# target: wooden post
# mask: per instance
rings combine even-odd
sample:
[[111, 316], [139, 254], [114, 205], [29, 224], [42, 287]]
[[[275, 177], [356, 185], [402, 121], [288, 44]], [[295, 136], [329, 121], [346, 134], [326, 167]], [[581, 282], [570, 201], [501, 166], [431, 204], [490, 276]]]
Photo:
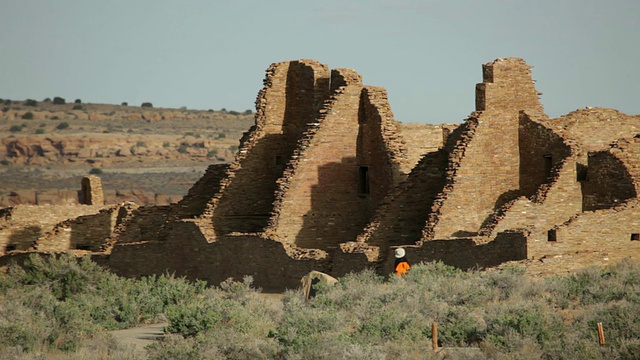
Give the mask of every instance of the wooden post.
[[604, 346], [605, 344], [605, 339], [604, 335], [603, 326], [601, 322], [600, 322], [598, 323], [597, 324], [597, 328], [599, 343], [600, 346]]
[[438, 337], [437, 324], [438, 323], [434, 322], [432, 324], [432, 343], [433, 349], [434, 351], [438, 349]]

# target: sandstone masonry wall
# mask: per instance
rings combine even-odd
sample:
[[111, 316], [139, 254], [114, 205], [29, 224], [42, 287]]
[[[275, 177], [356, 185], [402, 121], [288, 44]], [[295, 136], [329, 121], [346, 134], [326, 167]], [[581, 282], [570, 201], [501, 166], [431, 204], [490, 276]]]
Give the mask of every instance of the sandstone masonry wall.
[[542, 113], [542, 106], [538, 100], [538, 93], [534, 88], [530, 73], [530, 67], [521, 59], [510, 58], [497, 60], [483, 66], [483, 83], [476, 86], [476, 106], [479, 113], [474, 137], [468, 143], [458, 166], [457, 172], [452, 184], [453, 190], [448, 194], [439, 211], [438, 219], [432, 231], [434, 238], [464, 237], [477, 233], [487, 217], [499, 207], [511, 199], [502, 195], [518, 189], [519, 157], [518, 143], [519, 111], [524, 110]]
[[357, 140], [359, 125], [359, 107], [362, 88], [360, 75], [349, 69], [337, 69], [332, 71], [331, 84], [335, 90], [331, 98], [325, 105], [312, 132], [306, 134], [306, 140], [302, 143], [281, 183], [273, 219], [268, 233], [284, 242], [295, 244], [300, 247], [325, 249], [336, 246], [347, 239], [354, 239], [367, 222], [370, 214], [366, 212], [366, 197], [360, 197], [358, 186], [359, 168], [357, 161]]
[[266, 226], [275, 201], [276, 180], [280, 178], [294, 150], [299, 139], [316, 116], [323, 99], [328, 96], [328, 67], [311, 60], [296, 61], [274, 64], [268, 69], [264, 87], [261, 91], [256, 102], [256, 125], [244, 141], [235, 162], [228, 168], [226, 181], [222, 182], [220, 192], [213, 200], [210, 206], [213, 210], [212, 219], [213, 227], [217, 235], [239, 232], [246, 233], [262, 231]]
[[0, 209], [0, 255], [4, 255], [7, 251], [18, 250], [28, 250], [38, 238], [53, 230], [57, 224], [66, 220], [76, 218], [82, 215], [94, 213], [98, 213], [105, 206], [49, 205], [42, 206], [24, 205], [8, 208]]
[[89, 205], [104, 205], [104, 196], [102, 188], [102, 184], [101, 180], [98, 176], [92, 175], [84, 176], [81, 182], [81, 199], [79, 203]]

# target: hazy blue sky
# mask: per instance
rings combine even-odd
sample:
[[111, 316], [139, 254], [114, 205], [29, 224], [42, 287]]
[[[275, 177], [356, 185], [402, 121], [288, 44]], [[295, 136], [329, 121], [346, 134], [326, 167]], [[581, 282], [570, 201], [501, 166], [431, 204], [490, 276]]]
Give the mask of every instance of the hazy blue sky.
[[304, 58], [315, 59], [334, 68], [342, 67], [353, 68], [362, 75], [365, 84], [386, 87], [396, 119], [405, 122], [461, 122], [474, 108], [474, 87], [481, 79], [481, 65], [500, 57], [521, 57], [534, 66], [533, 75], [547, 113], [555, 117], [586, 106], [610, 107], [629, 114], [640, 114], [640, 0], [444, 1], [412, 0], [381, 1], [333, 0], [316, 1], [304, 0], [193, 0], [173, 1], [151, 0], [3, 0], [0, 9], [0, 98], [41, 100], [47, 97], [61, 96], [70, 101], [79, 98], [86, 102], [139, 105], [148, 100], [158, 107], [178, 107], [238, 110], [252, 109], [267, 67], [274, 62]]

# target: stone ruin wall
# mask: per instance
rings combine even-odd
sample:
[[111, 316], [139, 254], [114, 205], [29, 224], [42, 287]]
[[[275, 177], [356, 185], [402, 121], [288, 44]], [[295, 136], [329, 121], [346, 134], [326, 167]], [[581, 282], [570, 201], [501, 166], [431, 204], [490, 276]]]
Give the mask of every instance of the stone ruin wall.
[[299, 138], [307, 130], [307, 124], [314, 121], [323, 99], [328, 96], [328, 67], [312, 60], [301, 60], [274, 64], [268, 69], [264, 87], [256, 101], [256, 124], [240, 149], [237, 160], [229, 168], [226, 181], [222, 184], [220, 193], [211, 205], [213, 228], [218, 236], [234, 232], [250, 233], [262, 231], [267, 225], [273, 206], [278, 179], [282, 176], [285, 166], [290, 159]]
[[634, 138], [630, 140], [621, 139], [608, 150], [604, 151], [590, 152], [588, 156], [588, 169], [583, 188], [584, 194], [584, 211], [590, 211], [614, 207], [630, 199], [638, 197], [639, 189], [638, 183], [640, 172], [638, 168], [640, 153], [638, 143], [639, 139]]
[[578, 166], [576, 154], [578, 150], [569, 142], [561, 138], [549, 127], [547, 117], [540, 114], [534, 116], [523, 111], [520, 115], [520, 131], [519, 135], [520, 155], [520, 197], [506, 205], [503, 216], [482, 230], [489, 231], [493, 234], [510, 229], [527, 228], [531, 231], [530, 238], [536, 241], [546, 237], [546, 231], [555, 225], [564, 222], [574, 215], [582, 211], [582, 200], [581, 185], [578, 180]]
[[406, 147], [398, 133], [398, 124], [394, 119], [393, 114], [389, 105], [386, 90], [378, 87], [364, 87], [362, 91], [358, 118], [359, 128], [357, 138], [356, 158], [359, 167], [366, 167], [366, 173], [359, 174], [358, 182], [360, 187], [365, 186], [367, 193], [358, 195], [365, 198], [364, 204], [366, 214], [372, 214], [389, 191], [401, 181], [405, 179], [410, 170], [409, 163]]
[[97, 213], [105, 206], [49, 205], [42, 206], [26, 205], [20, 205], [15, 207], [0, 209], [0, 255], [4, 255], [7, 250], [28, 250], [35, 243], [37, 239], [51, 231], [58, 224], [66, 220], [90, 213]]
[[640, 132], [640, 115], [633, 116], [624, 114], [616, 110], [600, 108], [586, 108], [574, 111], [557, 119], [553, 119], [549, 122], [555, 132], [564, 138], [571, 139], [577, 143], [580, 147], [586, 151], [595, 151], [608, 149], [611, 143], [620, 138], [630, 138]]
[[638, 199], [634, 199], [610, 209], [586, 212], [576, 216], [567, 222], [552, 229], [553, 234], [552, 241], [541, 242], [530, 250], [532, 257], [539, 258], [543, 256], [550, 257], [560, 257], [573, 254], [580, 254], [584, 256], [595, 255], [601, 260], [605, 259], [611, 263], [631, 257], [637, 259], [640, 254], [640, 206]]
[[332, 69], [331, 86], [334, 91], [331, 99], [327, 102], [318, 119], [315, 131], [309, 142], [307, 147], [301, 148], [289, 173], [289, 178], [283, 179], [285, 188], [278, 203], [277, 214], [269, 231], [282, 241], [306, 248], [314, 248], [325, 249], [338, 244], [346, 239], [355, 238], [359, 230], [363, 228], [370, 214], [363, 213], [363, 203], [365, 199], [358, 196], [357, 136], [359, 127], [358, 117], [361, 92], [363, 88], [360, 75], [349, 69]]
[[439, 215], [432, 232], [427, 230], [426, 234], [432, 233], [434, 238], [464, 237], [476, 234], [486, 219], [501, 205], [510, 200], [502, 195], [518, 190], [519, 157], [518, 146], [518, 115], [521, 110], [542, 112], [542, 106], [538, 100], [538, 93], [534, 87], [530, 72], [530, 68], [522, 59], [497, 59], [483, 66], [483, 83], [476, 86], [477, 128], [473, 137], [468, 143], [459, 164], [451, 164], [458, 168], [452, 184], [453, 188], [439, 210]]
[[398, 134], [401, 137], [407, 151], [407, 160], [402, 169], [403, 174], [408, 174], [418, 163], [422, 157], [426, 154], [434, 152], [443, 147], [449, 135], [459, 124], [428, 125], [424, 124], [406, 124], [400, 123], [398, 126]]
[[80, 201], [81, 204], [90, 205], [104, 205], [104, 196], [103, 192], [101, 179], [97, 176], [93, 175], [89, 175], [82, 178], [81, 182]]
[[[268, 69], [264, 87], [257, 99], [256, 125], [244, 138], [236, 162], [225, 168], [211, 169], [178, 206], [113, 209], [65, 222], [53, 230], [37, 232], [24, 228], [21, 245], [38, 240], [37, 248], [63, 252], [67, 248], [93, 246], [118, 238], [109, 255], [97, 253], [94, 258], [120, 275], [139, 276], [169, 272], [192, 279], [202, 279], [216, 285], [230, 276], [239, 281], [245, 275], [253, 276], [257, 285], [274, 291], [297, 287], [299, 279], [311, 270], [325, 271], [338, 276], [368, 267], [391, 270], [393, 246], [404, 245], [411, 261], [439, 260], [463, 268], [499, 265], [504, 261], [591, 252], [604, 256], [614, 251], [617, 257], [640, 250], [640, 229], [637, 199], [624, 194], [622, 206], [610, 201], [631, 187], [580, 181], [581, 169], [586, 166], [589, 177], [618, 172], [620, 180], [635, 177], [640, 169], [633, 161], [635, 139], [618, 141], [610, 151], [593, 153], [587, 158], [582, 145], [589, 142], [593, 126], [612, 139], [598, 142], [596, 148], [633, 132], [640, 119], [604, 109], [580, 110], [560, 119], [545, 120], [526, 64], [520, 59], [497, 60], [484, 66], [484, 82], [477, 86], [477, 111], [461, 126], [426, 127], [414, 130], [394, 122], [383, 88], [363, 87], [356, 72], [344, 69], [334, 71], [329, 84], [326, 66], [307, 60], [275, 64]], [[388, 188], [399, 181], [388, 174], [402, 175], [416, 157], [415, 144], [423, 135], [425, 156], [392, 193], [382, 201], [373, 221], [358, 238], [365, 247], [349, 252], [340, 243], [361, 233], [376, 206], [358, 194], [358, 168], [365, 163], [376, 164], [370, 168], [372, 190]], [[495, 240], [484, 243], [470, 236], [478, 232], [493, 213], [505, 208], [491, 232]], [[586, 198], [594, 193], [614, 207], [575, 215], [581, 211], [583, 191]], [[0, 246], [8, 237], [7, 224], [12, 215], [6, 210], [0, 214]], [[382, 263], [376, 265], [365, 251], [380, 245]], [[227, 234], [261, 229], [271, 215], [267, 234]], [[68, 233], [97, 230], [81, 243]], [[323, 179], [325, 166], [336, 166], [342, 173]], [[255, 188], [264, 182], [273, 189], [245, 193], [243, 189]], [[320, 104], [328, 98], [329, 85], [335, 92], [318, 117]], [[527, 232], [507, 230], [526, 226], [535, 230], [536, 238]], [[611, 129], [604, 124], [619, 121], [625, 129]], [[565, 221], [563, 225], [555, 226], [545, 239], [540, 238], [548, 228]], [[208, 232], [212, 228], [220, 232], [214, 242]], [[477, 217], [465, 215], [481, 210], [487, 212]], [[273, 170], [278, 155], [282, 170]], [[163, 231], [169, 234], [160, 242], [157, 235]], [[305, 219], [316, 209], [316, 220]], [[551, 155], [551, 172], [544, 156]], [[526, 110], [518, 125], [518, 112]], [[310, 249], [297, 248], [291, 244], [314, 247]], [[317, 112], [308, 112], [310, 102]], [[237, 197], [240, 207], [233, 208]], [[228, 260], [236, 259], [242, 267]], [[246, 221], [254, 216], [258, 222]], [[461, 222], [472, 225], [455, 226]]]
[[39, 252], [60, 253], [72, 250], [84, 250], [94, 252], [100, 252], [103, 246], [112, 235], [117, 223], [118, 217], [118, 207], [111, 207], [109, 208], [100, 210], [97, 214], [85, 215], [64, 221], [56, 225], [53, 230], [39, 237], [34, 244], [34, 249]]

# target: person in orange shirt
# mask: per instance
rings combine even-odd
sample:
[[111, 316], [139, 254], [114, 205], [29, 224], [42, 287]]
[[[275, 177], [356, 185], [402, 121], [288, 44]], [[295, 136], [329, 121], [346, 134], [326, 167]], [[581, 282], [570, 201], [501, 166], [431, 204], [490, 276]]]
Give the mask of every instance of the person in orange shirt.
[[410, 268], [411, 267], [406, 257], [405, 249], [401, 248], [397, 248], [396, 250], [395, 248], [395, 259], [394, 270], [397, 276], [402, 276], [406, 274]]

